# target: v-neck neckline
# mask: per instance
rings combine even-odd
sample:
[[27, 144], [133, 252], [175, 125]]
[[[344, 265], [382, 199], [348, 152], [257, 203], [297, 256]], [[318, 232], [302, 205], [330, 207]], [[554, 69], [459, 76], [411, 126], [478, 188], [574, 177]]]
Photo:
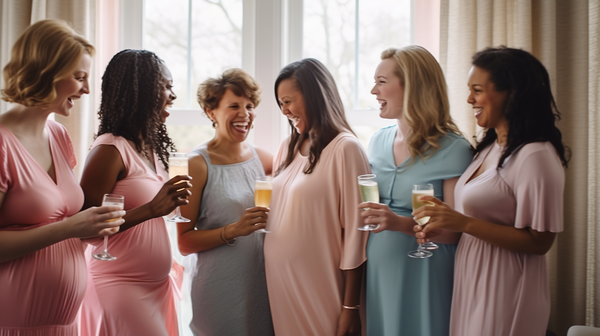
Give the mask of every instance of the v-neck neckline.
[[409, 155], [400, 165], [396, 165], [396, 159], [394, 153], [394, 144], [396, 135], [400, 128], [396, 125], [394, 132], [392, 134], [392, 141], [387, 143], [391, 143], [391, 149], [390, 147], [392, 161], [392, 165], [397, 169], [398, 169], [404, 166], [409, 162], [411, 158], [410, 153]]
[[482, 159], [480, 163], [475, 170], [470, 173], [468, 180], [463, 184], [466, 185], [473, 181], [477, 180], [482, 176], [486, 174], [490, 171], [494, 171], [494, 167], [490, 168], [487, 169], [476, 176], [473, 176], [481, 167], [490, 153], [491, 153], [495, 146], [499, 146], [494, 140], [494, 143], [489, 146], [489, 148]]
[[49, 128], [47, 122], [44, 127], [44, 130], [46, 130], [48, 135], [48, 142], [50, 153], [52, 165], [54, 168], [54, 179], [50, 175], [35, 159], [19, 139], [9, 128], [4, 125], [0, 124], [0, 127], [4, 128], [7, 132], [13, 139], [18, 145], [22, 151], [26, 153], [27, 157], [32, 161], [39, 170], [43, 172], [46, 177], [51, 181], [54, 186], [59, 187], [59, 176], [57, 167], [55, 159], [54, 147], [53, 142], [54, 139]]

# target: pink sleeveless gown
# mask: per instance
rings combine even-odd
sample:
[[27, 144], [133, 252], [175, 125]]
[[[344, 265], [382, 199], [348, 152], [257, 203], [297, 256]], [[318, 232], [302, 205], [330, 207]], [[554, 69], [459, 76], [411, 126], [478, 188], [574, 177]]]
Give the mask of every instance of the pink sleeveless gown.
[[[178, 293], [182, 278], [183, 268], [174, 262], [164, 218], [158, 217], [139, 224], [121, 233], [108, 237], [108, 252], [118, 258], [113, 261], [100, 261], [93, 258], [91, 254], [100, 252], [104, 247], [100, 241], [87, 251], [86, 255], [89, 267], [90, 284], [82, 307], [81, 336], [102, 335], [110, 336], [121, 335], [169, 336], [178, 335], [178, 327], [174, 294]], [[112, 192], [125, 196], [125, 211], [150, 202], [167, 180], [167, 173], [155, 154], [154, 163], [158, 173], [155, 173], [144, 163], [124, 138], [110, 134], [103, 134], [97, 138], [91, 148], [101, 145], [111, 145], [117, 148], [127, 170], [127, 177], [117, 182]]]
[[[81, 239], [67, 239], [23, 257], [0, 264], [0, 336], [77, 336], [76, 316], [85, 292], [86, 284], [86, 267]], [[0, 210], [0, 230], [26, 230], [55, 223], [75, 214], [79, 211], [83, 203], [83, 193], [72, 170], [76, 163], [72, 144], [64, 127], [53, 121], [47, 121], [46, 125], [57, 182], [53, 181], [45, 170], [40, 167], [18, 140], [8, 129], [0, 124], [0, 192], [5, 193], [4, 201]]]

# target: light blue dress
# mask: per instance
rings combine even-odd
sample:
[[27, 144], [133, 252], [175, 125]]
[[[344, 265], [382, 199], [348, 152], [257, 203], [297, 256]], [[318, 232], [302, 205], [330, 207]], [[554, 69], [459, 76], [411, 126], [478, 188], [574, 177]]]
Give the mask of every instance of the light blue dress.
[[[195, 336], [269, 336], [274, 334], [267, 291], [263, 250], [264, 233], [255, 233], [238, 237], [234, 246], [224, 244], [209, 250], [197, 253], [197, 272], [191, 281], [191, 293], [193, 316], [190, 326]], [[205, 230], [216, 229], [239, 220], [247, 208], [254, 207], [254, 184], [256, 179], [266, 176], [260, 160], [253, 147], [249, 145], [254, 155], [249, 161], [226, 165], [212, 165], [206, 143], [197, 147], [190, 153], [202, 155], [207, 164], [208, 170], [207, 181], [203, 191], [199, 214], [195, 228]]]
[[[367, 303], [367, 336], [397, 336], [402, 335], [435, 336], [448, 335], [453, 283], [454, 260], [457, 244], [438, 244], [439, 249], [435, 250], [432, 257], [424, 259], [414, 259], [407, 256], [408, 252], [417, 249], [416, 237], [393, 231], [384, 231], [380, 233], [370, 235], [367, 247], [367, 277], [366, 281]], [[450, 133], [439, 139], [441, 148], [424, 161], [418, 158], [411, 164], [409, 158], [399, 166], [395, 165], [393, 153], [393, 142], [398, 126], [394, 125], [382, 129], [375, 133], [370, 142], [368, 154], [372, 172], [377, 175], [381, 203], [388, 205], [393, 212], [399, 215], [412, 217], [412, 188], [414, 184], [429, 183], [433, 184], [436, 198], [443, 200], [443, 181], [460, 176], [470, 164], [472, 157], [469, 143], [460, 136]]]

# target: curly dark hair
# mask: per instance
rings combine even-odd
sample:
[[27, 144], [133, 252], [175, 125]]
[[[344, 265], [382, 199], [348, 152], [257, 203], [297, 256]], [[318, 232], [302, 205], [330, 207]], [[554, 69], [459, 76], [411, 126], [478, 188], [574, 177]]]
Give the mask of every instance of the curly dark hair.
[[304, 99], [307, 124], [309, 131], [305, 134], [299, 134], [290, 120], [291, 137], [286, 158], [277, 171], [276, 176], [292, 162], [301, 145], [306, 138], [310, 137], [311, 141], [308, 163], [304, 170], [304, 174], [311, 174], [318, 162], [322, 151], [339, 133], [344, 132], [354, 133], [346, 119], [344, 108], [334, 78], [325, 66], [318, 60], [311, 58], [307, 58], [292, 63], [283, 68], [280, 72], [274, 86], [276, 102], [280, 102], [277, 91], [282, 81], [289, 79], [293, 80], [297, 88], [302, 94]]
[[133, 142], [139, 152], [145, 152], [143, 145], [151, 144], [152, 148], [167, 170], [169, 152], [175, 151], [175, 146], [168, 134], [166, 127], [160, 118], [162, 107], [161, 93], [163, 89], [161, 68], [164, 63], [155, 53], [145, 50], [136, 50], [126, 49], [116, 54], [109, 63], [102, 78], [102, 91], [100, 108], [98, 114], [100, 122], [97, 136], [107, 133], [122, 137]]
[[[560, 118], [560, 113], [557, 108], [551, 91], [549, 75], [542, 63], [529, 53], [523, 50], [503, 46], [496, 48], [487, 48], [475, 54], [472, 59], [472, 65], [488, 72], [490, 80], [495, 86], [496, 90], [507, 94], [502, 113], [508, 122], [508, 132], [506, 148], [498, 163], [497, 168], [501, 168], [504, 162], [512, 153], [516, 152], [526, 144], [536, 142], [549, 142], [554, 146], [563, 165], [567, 167], [570, 154], [569, 148], [564, 146], [562, 142], [562, 134], [555, 124]], [[487, 129], [483, 140], [475, 148], [476, 153], [481, 151], [496, 140], [497, 136], [495, 129]]]

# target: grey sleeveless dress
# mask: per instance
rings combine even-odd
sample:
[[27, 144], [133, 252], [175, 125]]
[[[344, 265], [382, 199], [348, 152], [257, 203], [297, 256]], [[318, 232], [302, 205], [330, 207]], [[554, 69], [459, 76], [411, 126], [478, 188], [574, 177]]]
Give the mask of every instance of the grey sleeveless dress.
[[[263, 250], [264, 233], [252, 233], [247, 236], [238, 237], [234, 247], [225, 244], [212, 249], [197, 253], [197, 272], [192, 280], [191, 293], [193, 316], [190, 327], [196, 336], [215, 336], [274, 335], [266, 284]], [[253, 153], [252, 159], [241, 163], [226, 165], [212, 165], [205, 143], [194, 149], [190, 154], [199, 154], [203, 156], [208, 166], [208, 178], [203, 192], [198, 218], [195, 225], [196, 229], [214, 229], [238, 221], [246, 208], [254, 207], [254, 183], [257, 178], [265, 176], [264, 169], [253, 147], [249, 145]]]

